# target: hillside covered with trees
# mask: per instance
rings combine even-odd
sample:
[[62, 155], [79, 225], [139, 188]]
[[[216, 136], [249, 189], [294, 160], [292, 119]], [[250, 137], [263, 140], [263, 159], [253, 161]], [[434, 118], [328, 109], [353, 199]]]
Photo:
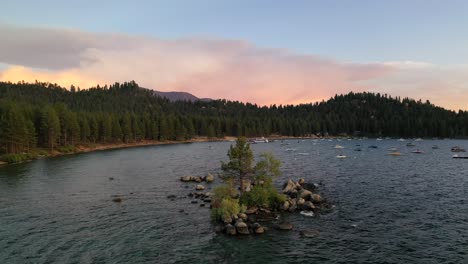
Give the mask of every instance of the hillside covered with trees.
[[223, 100], [201, 101], [182, 101], [172, 102], [156, 95], [151, 90], [140, 88], [134, 81], [82, 90], [72, 87], [68, 89], [49, 83], [10, 83], [0, 82], [0, 153], [12, 154], [25, 153], [37, 148], [52, 150], [70, 148], [78, 145], [127, 143], [145, 140], [184, 140], [199, 136], [206, 136], [211, 138], [229, 136], [242, 136], [251, 137], [277, 135], [286, 136], [309, 136], [314, 135], [347, 136], [368, 136], [464, 138], [468, 136], [468, 111], [453, 112], [433, 105], [429, 102], [416, 101], [411, 99], [371, 93], [351, 93], [344, 95], [337, 95], [329, 100], [317, 103], [297, 105], [275, 105], [261, 107], [254, 104]]

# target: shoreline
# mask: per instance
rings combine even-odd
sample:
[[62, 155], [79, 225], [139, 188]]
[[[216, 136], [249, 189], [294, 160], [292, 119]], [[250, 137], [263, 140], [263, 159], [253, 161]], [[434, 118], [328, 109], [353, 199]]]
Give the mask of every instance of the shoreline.
[[100, 151], [121, 149], [143, 147], [149, 146], [164, 145], [184, 144], [191, 143], [216, 142], [220, 142], [231, 141], [236, 139], [236, 137], [232, 137], [216, 138], [209, 139], [206, 137], [199, 137], [191, 139], [180, 141], [171, 140], [165, 141], [144, 140], [144, 141], [130, 143], [108, 144], [81, 145], [76, 146], [74, 151], [68, 152], [61, 152], [57, 150], [50, 152], [46, 155], [37, 155], [36, 157], [19, 162], [11, 163], [4, 161], [0, 161], [0, 166], [4, 166], [8, 165], [19, 164], [29, 162], [40, 159], [65, 156], [70, 155]]

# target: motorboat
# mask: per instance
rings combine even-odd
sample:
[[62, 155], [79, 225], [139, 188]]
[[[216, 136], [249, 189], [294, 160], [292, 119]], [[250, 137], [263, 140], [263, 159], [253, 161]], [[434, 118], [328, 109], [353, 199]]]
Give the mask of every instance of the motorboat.
[[456, 146], [454, 147], [452, 147], [451, 150], [453, 152], [466, 152], [466, 150], [460, 147]]
[[388, 153], [388, 155], [393, 156], [399, 156], [403, 155], [399, 152], [395, 151]]
[[468, 156], [460, 156], [456, 154], [452, 156], [452, 158], [459, 159], [468, 159]]
[[344, 149], [344, 147], [340, 145], [335, 145], [335, 147], [333, 148], [338, 149]]
[[267, 138], [263, 137], [259, 138], [257, 138], [252, 140], [252, 143], [267, 143], [269, 142]]
[[338, 158], [343, 159], [348, 157], [345, 155], [339, 154], [341, 155], [337, 155], [336, 158]]
[[415, 150], [410, 153], [420, 154], [423, 154], [425, 152], [421, 150]]

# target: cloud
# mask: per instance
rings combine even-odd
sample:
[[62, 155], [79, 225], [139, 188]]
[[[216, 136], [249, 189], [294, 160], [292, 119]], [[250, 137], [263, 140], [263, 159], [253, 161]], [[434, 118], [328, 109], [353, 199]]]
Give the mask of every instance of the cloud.
[[[2, 25], [0, 29], [0, 64], [8, 65], [0, 68], [0, 81], [47, 81], [69, 87], [72, 84], [85, 88], [98, 84], [102, 84], [135, 80], [141, 86], [162, 91], [187, 91], [200, 97], [221, 98], [257, 103], [262, 105], [307, 103], [329, 98], [337, 93], [371, 90], [386, 92], [397, 95], [424, 98], [429, 97], [433, 102], [438, 103], [433, 98], [439, 85], [445, 85], [445, 99], [439, 101], [445, 106], [452, 107], [455, 100], [454, 91], [467, 91], [462, 72], [466, 73], [465, 68], [438, 68], [432, 64], [416, 62], [353, 63], [340, 61], [315, 55], [294, 53], [288, 50], [259, 47], [246, 41], [209, 38], [159, 39], [145, 36], [102, 33], [93, 33], [67, 29], [29, 28]], [[444, 76], [451, 76], [458, 75], [457, 81], [442, 82]]]

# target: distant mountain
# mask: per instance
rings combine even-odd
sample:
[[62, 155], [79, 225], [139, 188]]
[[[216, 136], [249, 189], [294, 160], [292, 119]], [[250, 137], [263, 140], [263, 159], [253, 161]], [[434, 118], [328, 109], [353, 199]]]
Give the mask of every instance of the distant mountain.
[[167, 98], [168, 99], [173, 102], [176, 101], [192, 101], [192, 102], [201, 100], [202, 101], [211, 101], [211, 99], [207, 98], [199, 98], [195, 96], [192, 94], [185, 92], [168, 92], [154, 91], [154, 94], [158, 96]]

